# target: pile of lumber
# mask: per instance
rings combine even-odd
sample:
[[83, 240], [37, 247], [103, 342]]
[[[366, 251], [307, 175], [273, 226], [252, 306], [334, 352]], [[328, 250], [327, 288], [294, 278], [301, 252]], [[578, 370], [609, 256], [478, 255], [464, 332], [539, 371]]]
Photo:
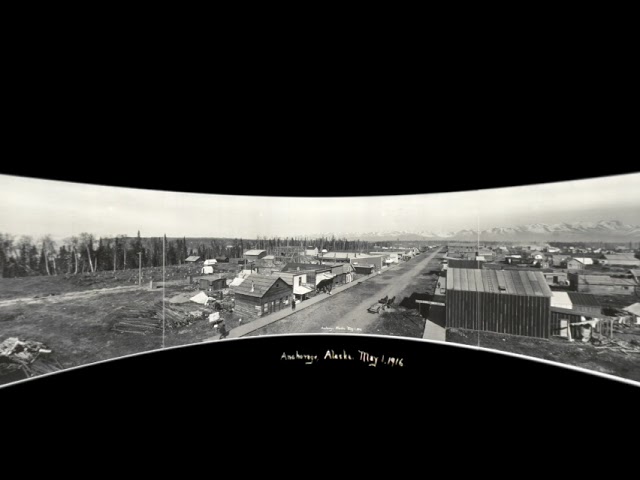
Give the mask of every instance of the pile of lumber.
[[634, 354], [640, 354], [640, 342], [634, 341], [629, 342], [622, 340], [613, 339], [600, 335], [594, 335], [591, 342], [597, 344], [593, 347], [602, 351], [611, 351], [627, 355]]
[[156, 317], [157, 312], [155, 308], [140, 309], [132, 308], [119, 308], [117, 311], [117, 316], [118, 320], [113, 327], [114, 330], [120, 333], [129, 333], [144, 334], [161, 329], [162, 328]]
[[5, 374], [9, 374], [20, 370], [28, 377], [57, 371], [63, 368], [55, 359], [50, 357], [51, 351], [44, 343], [33, 341], [22, 341], [15, 337], [11, 337], [0, 343], [0, 375]]

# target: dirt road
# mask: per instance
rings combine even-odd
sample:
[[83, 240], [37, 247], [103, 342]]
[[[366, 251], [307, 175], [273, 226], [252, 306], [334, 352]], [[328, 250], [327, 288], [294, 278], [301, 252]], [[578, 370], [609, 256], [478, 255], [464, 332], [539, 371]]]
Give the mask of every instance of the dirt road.
[[390, 270], [385, 271], [378, 276], [312, 306], [287, 317], [277, 322], [255, 331], [249, 335], [266, 335], [290, 333], [366, 333], [374, 322], [379, 318], [377, 314], [368, 313], [367, 309], [379, 299], [385, 297], [396, 297], [395, 304], [400, 304], [408, 298], [413, 286], [425, 272], [435, 268], [433, 260], [439, 250], [427, 255], [421, 255]]

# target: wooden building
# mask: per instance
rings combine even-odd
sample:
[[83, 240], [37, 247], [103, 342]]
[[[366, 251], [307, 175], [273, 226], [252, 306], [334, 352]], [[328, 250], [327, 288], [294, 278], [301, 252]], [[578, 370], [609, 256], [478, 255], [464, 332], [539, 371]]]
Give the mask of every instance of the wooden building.
[[301, 301], [306, 300], [308, 295], [314, 290], [307, 286], [307, 274], [304, 272], [293, 271], [295, 272], [280, 272], [276, 275], [293, 287], [293, 292], [295, 299]]
[[569, 298], [573, 307], [574, 308], [590, 314], [597, 315], [602, 314], [602, 307], [600, 303], [594, 295], [582, 293], [574, 292], [566, 292]]
[[280, 270], [283, 272], [298, 272], [306, 274], [308, 284], [315, 286], [317, 285], [317, 281], [326, 279], [332, 277], [331, 272], [331, 266], [314, 264], [288, 263]]
[[639, 291], [637, 282], [632, 278], [616, 278], [606, 275], [586, 275], [569, 271], [568, 276], [572, 291], [604, 295], [610, 294], [625, 295], [632, 295]]
[[495, 254], [492, 250], [486, 249], [481, 249], [476, 252], [476, 256], [482, 256], [487, 262], [491, 262], [495, 260]]
[[375, 265], [358, 264], [354, 264], [353, 266], [355, 273], [369, 275], [375, 272]]
[[207, 276], [203, 277], [198, 277], [193, 279], [198, 281], [199, 287], [200, 290], [211, 291], [216, 291], [221, 290], [226, 288], [230, 282], [226, 276], [217, 277], [215, 276]]
[[446, 328], [460, 328], [493, 332], [506, 334], [546, 338], [550, 336], [550, 301], [552, 294], [541, 272], [510, 270], [501, 271], [495, 270], [461, 269], [449, 268], [447, 272], [446, 285]]
[[333, 284], [342, 284], [349, 283], [353, 280], [354, 266], [348, 262], [344, 264], [325, 264], [323, 265], [331, 267], [331, 273], [333, 276]]
[[215, 260], [219, 263], [229, 263], [229, 257], [227, 256], [223, 257], [216, 257]]
[[201, 261], [199, 256], [190, 256], [185, 259], [185, 262], [190, 263], [195, 263]]
[[214, 268], [214, 272], [218, 273], [221, 272], [231, 272], [231, 273], [235, 272], [235, 273], [239, 272], [243, 269], [243, 265], [242, 264], [234, 263], [218, 263], [212, 268]]
[[568, 277], [566, 272], [558, 271], [553, 271], [549, 272], [542, 272], [545, 278], [548, 286], [552, 287], [568, 287], [569, 285]]
[[267, 254], [266, 250], [259, 250], [255, 249], [253, 250], [248, 250], [243, 254], [243, 258], [247, 260], [249, 262], [258, 260], [264, 258]]
[[571, 258], [569, 259], [568, 259], [566, 263], [568, 271], [569, 270], [584, 270], [587, 264], [593, 265], [593, 262], [588, 262], [588, 263], [584, 261], [586, 259]]
[[602, 255], [600, 262], [601, 264], [609, 266], [628, 267], [640, 267], [640, 259], [636, 258], [633, 253], [628, 253], [626, 254], [610, 254]]
[[235, 310], [242, 314], [253, 316], [260, 316], [279, 311], [289, 306], [293, 295], [293, 286], [289, 284], [278, 276], [268, 276], [257, 274], [251, 274], [238, 287], [233, 287], [235, 294]]
[[601, 314], [593, 314], [592, 312], [583, 310], [577, 307], [569, 309], [555, 306], [551, 308], [550, 330], [552, 336], [558, 336], [569, 337], [568, 329], [570, 329], [570, 338], [577, 339], [581, 339], [581, 326], [572, 324], [587, 320], [600, 319], [598, 320], [612, 319]]
[[450, 259], [447, 263], [447, 268], [453, 268], [474, 269], [482, 269], [485, 262], [476, 260], [456, 259]]

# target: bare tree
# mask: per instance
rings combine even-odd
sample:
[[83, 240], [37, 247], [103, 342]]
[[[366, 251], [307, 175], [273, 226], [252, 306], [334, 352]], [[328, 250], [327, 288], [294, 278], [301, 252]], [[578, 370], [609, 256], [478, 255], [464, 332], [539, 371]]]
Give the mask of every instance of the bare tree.
[[[49, 267], [49, 262], [51, 259], [51, 257], [55, 257], [55, 249], [56, 245], [51, 236], [47, 234], [48, 235], [43, 236], [41, 240], [42, 244], [43, 258], [44, 258], [47, 275], [51, 275]], [[54, 273], [55, 271], [55, 258], [54, 260]]]
[[93, 245], [94, 240], [93, 235], [89, 234], [90, 233], [82, 232], [79, 237], [82, 248], [86, 249], [87, 255], [89, 261], [89, 265], [91, 272], [95, 272], [95, 267], [91, 257], [91, 252]]
[[71, 247], [72, 252], [75, 263], [75, 267], [74, 274], [78, 274], [78, 255], [79, 257], [78, 250], [79, 240], [76, 236], [72, 236], [69, 240]]

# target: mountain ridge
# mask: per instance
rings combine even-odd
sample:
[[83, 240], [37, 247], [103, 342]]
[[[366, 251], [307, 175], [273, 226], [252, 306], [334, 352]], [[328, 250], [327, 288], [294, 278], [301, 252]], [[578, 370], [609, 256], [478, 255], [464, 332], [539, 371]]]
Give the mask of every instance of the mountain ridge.
[[[640, 226], [622, 223], [618, 220], [603, 220], [596, 222], [564, 222], [551, 224], [537, 223], [513, 226], [499, 226], [480, 229], [480, 240], [489, 241], [511, 240], [520, 241], [536, 240], [543, 241], [640, 241]], [[397, 231], [328, 233], [320, 234], [325, 236], [330, 235], [351, 240], [373, 241], [422, 240], [476, 240], [478, 235], [476, 229], [461, 229], [463, 230], [438, 232], [425, 230], [413, 231]]]

